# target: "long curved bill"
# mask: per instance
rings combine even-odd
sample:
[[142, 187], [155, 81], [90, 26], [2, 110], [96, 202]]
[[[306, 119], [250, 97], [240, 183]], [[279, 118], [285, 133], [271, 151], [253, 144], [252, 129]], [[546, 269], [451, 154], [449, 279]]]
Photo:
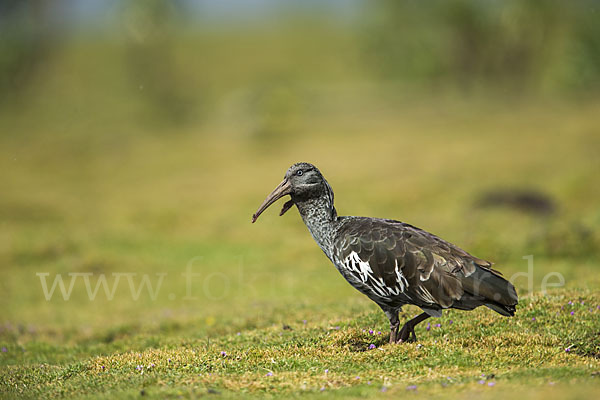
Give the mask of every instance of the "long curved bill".
[[[291, 194], [291, 185], [288, 179], [284, 179], [267, 197], [252, 217], [252, 223], [254, 223], [262, 213], [265, 210], [272, 204], [283, 196]], [[290, 201], [287, 201], [281, 211], [280, 215], [282, 215], [294, 204]]]

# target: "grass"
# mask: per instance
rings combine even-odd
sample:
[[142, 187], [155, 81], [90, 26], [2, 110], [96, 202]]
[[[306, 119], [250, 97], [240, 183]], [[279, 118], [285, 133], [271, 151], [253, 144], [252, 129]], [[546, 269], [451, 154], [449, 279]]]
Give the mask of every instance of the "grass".
[[[81, 341], [77, 346], [52, 345], [35, 342], [8, 345], [3, 361], [8, 364], [3, 370], [3, 383], [6, 396], [84, 396], [94, 393], [100, 397], [149, 395], [159, 397], [197, 396], [217, 392], [227, 397], [242, 393], [259, 397], [327, 393], [356, 396], [377, 396], [386, 393], [402, 393], [416, 385], [419, 393], [437, 395], [479, 393], [486, 398], [491, 390], [505, 392], [519, 388], [531, 389], [574, 384], [588, 386], [591, 391], [599, 389], [592, 377], [598, 374], [600, 342], [598, 338], [599, 297], [594, 293], [569, 289], [558, 295], [536, 296], [524, 301], [518, 316], [513, 319], [502, 318], [482, 309], [469, 314], [451, 311], [427, 330], [425, 324], [418, 329], [420, 343], [400, 346], [386, 344], [386, 324], [379, 315], [368, 309], [353, 313], [354, 317], [337, 319], [311, 318], [310, 310], [292, 310], [287, 316], [285, 326], [266, 318], [253, 327], [237, 322], [202, 335], [190, 332], [191, 327], [153, 330], [117, 338]], [[371, 343], [378, 347], [369, 350]], [[417, 312], [411, 307], [409, 313]]]
[[[503, 398], [516, 392], [528, 398], [588, 398], [598, 393], [600, 365], [599, 228], [598, 196], [599, 101], [595, 98], [553, 99], [501, 96], [491, 98], [397, 94], [402, 88], [339, 82], [323, 89], [306, 84], [305, 90], [274, 90], [265, 103], [291, 102], [272, 120], [270, 109], [240, 111], [235, 99], [216, 99], [209, 119], [176, 127], [127, 117], [129, 98], [118, 99], [120, 112], [110, 117], [109, 90], [77, 108], [82, 77], [64, 73], [40, 83], [43, 94], [21, 114], [5, 110], [0, 121], [1, 145], [0, 262], [2, 266], [0, 336], [0, 396], [7, 398], [61, 397], [66, 398], [219, 397], [394, 397], [403, 396]], [[506, 319], [485, 308], [470, 312], [452, 311], [417, 328], [419, 344], [387, 345], [387, 322], [379, 309], [349, 286], [323, 256], [293, 210], [281, 219], [270, 209], [252, 226], [249, 218], [291, 163], [304, 160], [317, 164], [335, 189], [338, 213], [402, 219], [444, 237], [480, 257], [494, 261], [507, 277], [513, 277], [522, 299], [515, 318]], [[489, 190], [527, 188], [541, 191], [558, 205], [554, 214], [541, 216], [506, 208], [477, 208], [477, 199]], [[39, 273], [47, 273], [48, 288], [60, 273], [67, 289], [73, 278], [73, 291], [64, 301], [59, 286], [49, 300], [45, 299]], [[55, 72], [93, 63], [82, 53], [68, 53], [48, 69]], [[85, 276], [92, 290], [104, 275], [111, 289], [117, 278], [121, 276], [110, 300], [101, 286], [94, 300], [89, 299]], [[559, 278], [549, 273], [560, 273], [565, 284], [543, 292], [544, 278], [553, 283]], [[92, 94], [101, 89], [106, 79], [89, 79]], [[532, 279], [514, 274], [529, 271], [526, 256], [533, 255]], [[403, 319], [419, 311], [407, 306]], [[152, 287], [140, 286], [145, 275]], [[188, 287], [186, 273], [195, 273]]]

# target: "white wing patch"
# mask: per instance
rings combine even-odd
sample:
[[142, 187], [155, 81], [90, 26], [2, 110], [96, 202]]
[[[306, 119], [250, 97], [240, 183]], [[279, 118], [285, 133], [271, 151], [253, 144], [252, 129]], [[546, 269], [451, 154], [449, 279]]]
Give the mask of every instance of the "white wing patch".
[[373, 271], [369, 263], [362, 260], [356, 252], [352, 251], [344, 260], [342, 263], [347, 270], [358, 276], [362, 283], [366, 283], [370, 281], [369, 287], [378, 295], [382, 297], [387, 297], [391, 295], [396, 296], [404, 292], [408, 286], [408, 282], [400, 270], [397, 260], [395, 262], [396, 285], [392, 287], [386, 285], [382, 277], [376, 279], [373, 275]]
[[431, 293], [423, 286], [419, 286], [417, 289], [418, 293], [422, 300], [423, 300], [428, 303], [435, 304], [436, 302]]
[[348, 257], [344, 260], [344, 264], [348, 269], [353, 271], [359, 273], [362, 282], [366, 283], [369, 277], [373, 278], [372, 274], [373, 272], [368, 262], [365, 262], [361, 260], [356, 252], [352, 251]]
[[398, 261], [396, 258], [395, 262], [395, 266], [396, 280], [400, 287], [400, 292], [404, 292], [405, 288], [409, 286], [407, 281], [405, 277], [403, 275], [399, 268]]

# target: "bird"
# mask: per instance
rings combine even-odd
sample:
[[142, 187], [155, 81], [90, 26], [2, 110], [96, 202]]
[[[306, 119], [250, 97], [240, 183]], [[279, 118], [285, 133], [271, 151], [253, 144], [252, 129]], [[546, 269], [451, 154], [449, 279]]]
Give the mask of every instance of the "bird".
[[[271, 205], [284, 196], [290, 195], [290, 199], [284, 203], [279, 215], [283, 215], [295, 205], [314, 240], [340, 273], [353, 287], [373, 301], [380, 307], [390, 322], [390, 343], [416, 342], [415, 326], [430, 317], [440, 317], [444, 309], [472, 310], [480, 306], [485, 306], [504, 316], [514, 316], [518, 302], [518, 296], [514, 286], [492, 267], [490, 262], [473, 256], [457, 246], [415, 226], [397, 220], [354, 216], [338, 216], [334, 203], [334, 194], [332, 188], [317, 167], [309, 163], [301, 162], [292, 165], [286, 172], [283, 180], [266, 198], [252, 217], [252, 224]], [[400, 328], [399, 314], [405, 304], [419, 307], [423, 312], [408, 321]]]

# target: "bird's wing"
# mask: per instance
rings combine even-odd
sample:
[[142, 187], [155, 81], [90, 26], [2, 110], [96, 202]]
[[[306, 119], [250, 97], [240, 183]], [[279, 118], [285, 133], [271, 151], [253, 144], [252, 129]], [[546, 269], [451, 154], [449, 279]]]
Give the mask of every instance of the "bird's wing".
[[465, 290], [463, 283], [472, 286], [468, 278], [480, 267], [491, 273], [496, 274], [490, 267], [490, 263], [472, 256], [463, 250], [425, 231], [398, 221], [367, 218], [355, 218], [344, 225], [339, 231], [334, 244], [334, 250], [342, 266], [376, 293], [391, 300], [401, 293], [411, 299], [414, 304], [435, 309], [448, 308], [462, 297]]

